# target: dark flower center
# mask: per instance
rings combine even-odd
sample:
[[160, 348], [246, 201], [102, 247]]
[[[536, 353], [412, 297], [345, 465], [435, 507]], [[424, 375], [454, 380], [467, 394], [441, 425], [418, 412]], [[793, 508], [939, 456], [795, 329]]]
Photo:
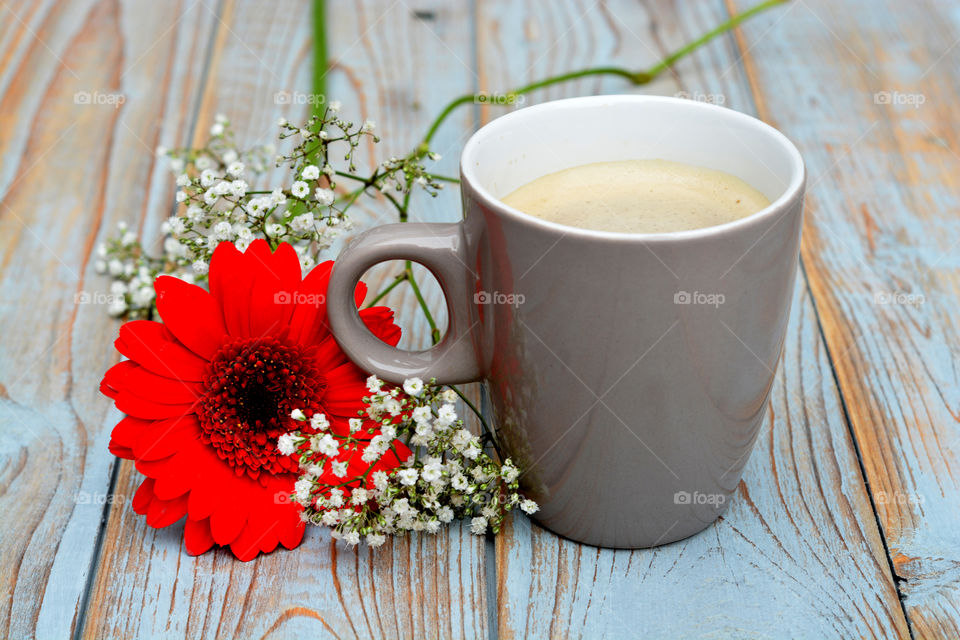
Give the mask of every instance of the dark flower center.
[[239, 339], [224, 345], [211, 360], [204, 378], [205, 394], [199, 404], [197, 413], [202, 429], [201, 440], [215, 448], [220, 458], [232, 465], [238, 476], [246, 472], [251, 478], [257, 478], [261, 470], [274, 474], [297, 471], [298, 464], [290, 457], [281, 455], [275, 448], [278, 436], [301, 426], [289, 417], [293, 409], [301, 409], [308, 416], [320, 411], [318, 400], [324, 386], [322, 376], [309, 352], [298, 345], [285, 343], [273, 338], [255, 339]]

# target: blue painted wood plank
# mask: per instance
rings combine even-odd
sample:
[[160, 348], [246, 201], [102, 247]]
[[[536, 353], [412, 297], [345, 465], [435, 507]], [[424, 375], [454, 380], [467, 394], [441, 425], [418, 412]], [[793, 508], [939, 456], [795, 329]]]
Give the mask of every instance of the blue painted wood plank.
[[841, 4], [812, 0], [793, 5], [787, 18], [764, 31], [760, 23], [747, 26], [743, 40], [754, 44], [746, 58], [761, 113], [795, 140], [805, 156], [811, 180], [802, 256], [866, 474], [915, 637], [960, 637], [960, 485], [956, 470], [960, 461], [960, 376], [957, 368], [960, 340], [957, 297], [960, 290], [960, 233], [958, 178], [960, 174], [960, 116], [957, 93], [960, 82], [960, 7], [954, 2], [909, 3], [852, 1]]
[[[104, 284], [91, 265], [93, 246], [105, 227], [124, 217], [137, 224], [141, 212], [171, 199], [173, 188], [167, 181], [161, 193], [148, 191], [159, 173], [149, 146], [161, 129], [181, 129], [199, 83], [203, 54], [214, 20], [198, 6], [180, 21], [167, 8], [80, 1], [71, 3], [17, 2], [0, 7], [0, 112], [0, 318], [0, 510], [4, 524], [0, 542], [0, 637], [68, 638], [82, 621], [86, 590], [96, 557], [101, 520], [108, 509], [113, 458], [106, 449], [109, 429], [116, 419], [96, 389], [104, 369], [117, 360], [111, 345], [116, 330], [101, 304], [75, 304], [80, 294], [101, 292]], [[106, 96], [125, 100], [119, 109]]]

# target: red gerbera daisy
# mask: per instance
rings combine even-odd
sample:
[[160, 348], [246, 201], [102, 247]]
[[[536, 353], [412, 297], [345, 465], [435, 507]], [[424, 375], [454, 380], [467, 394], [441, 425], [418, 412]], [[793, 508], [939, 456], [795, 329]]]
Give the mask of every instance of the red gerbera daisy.
[[[326, 326], [325, 297], [332, 261], [317, 265], [302, 281], [299, 259], [292, 246], [283, 243], [273, 254], [265, 241], [257, 240], [243, 254], [230, 243], [220, 243], [211, 260], [209, 274], [210, 292], [168, 275], [156, 279], [157, 311], [164, 322], [134, 321], [122, 325], [115, 347], [128, 358], [107, 371], [100, 388], [126, 416], [113, 430], [109, 449], [117, 456], [135, 461], [136, 468], [146, 476], [133, 498], [133, 509], [155, 528], [169, 526], [186, 516], [184, 535], [187, 552], [196, 555], [216, 544], [227, 545], [240, 560], [249, 560], [282, 544], [293, 549], [303, 538], [302, 508], [288, 499], [298, 474], [298, 461], [276, 451], [277, 436], [295, 429], [306, 430], [290, 418], [292, 409], [325, 414], [333, 430], [348, 432], [348, 420], [364, 409], [366, 374], [350, 362], [339, 348]], [[401, 336], [390, 309], [380, 306], [359, 312], [369, 330], [393, 346]], [[355, 295], [356, 305], [362, 301], [367, 288], [361, 283]], [[400, 463], [391, 458], [383, 466]]]

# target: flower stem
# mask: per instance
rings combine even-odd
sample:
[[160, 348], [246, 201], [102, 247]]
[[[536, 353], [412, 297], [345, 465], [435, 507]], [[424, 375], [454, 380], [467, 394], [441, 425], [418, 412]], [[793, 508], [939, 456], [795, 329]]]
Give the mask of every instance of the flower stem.
[[423, 297], [412, 270], [412, 262], [408, 260], [405, 268], [408, 280], [420, 307], [431, 330], [430, 334], [432, 344], [437, 344], [440, 339], [440, 334], [428, 305]]
[[[325, 0], [314, 0], [312, 9], [313, 27], [313, 58], [314, 62], [312, 72], [312, 90], [314, 99], [312, 103], [312, 114], [321, 119], [325, 110], [326, 94], [326, 78], [329, 67], [325, 22]], [[318, 96], [324, 96], [324, 101], [319, 100]]]
[[[649, 83], [676, 62], [716, 37], [732, 29], [751, 17], [774, 6], [782, 4], [789, 0], [767, 0], [746, 11], [731, 17], [713, 29], [671, 53], [648, 69], [636, 71], [622, 67], [610, 66], [588, 68], [551, 77], [516, 88], [503, 94], [506, 100], [494, 102], [490, 104], [512, 104], [515, 97], [529, 93], [535, 90], [585, 77], [610, 75], [623, 77], [636, 86]], [[431, 125], [415, 153], [425, 155], [429, 149], [429, 145], [440, 126], [454, 110], [461, 105], [486, 100], [487, 94], [482, 93], [461, 95], [451, 101], [440, 113]]]
[[408, 278], [408, 274], [405, 270], [403, 273], [395, 277], [393, 281], [376, 295], [366, 306], [366, 308], [370, 308], [376, 304], [386, 296], [391, 291], [397, 286]]

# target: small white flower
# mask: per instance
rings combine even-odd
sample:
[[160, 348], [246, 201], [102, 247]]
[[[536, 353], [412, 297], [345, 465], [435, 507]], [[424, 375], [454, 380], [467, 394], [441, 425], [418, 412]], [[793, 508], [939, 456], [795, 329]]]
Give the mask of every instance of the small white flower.
[[212, 163], [211, 159], [207, 155], [202, 155], [197, 157], [194, 163], [197, 169], [202, 171], [209, 168]]
[[350, 418], [348, 421], [349, 429], [350, 433], [355, 433], [360, 430], [363, 426], [363, 420], [360, 418]]
[[224, 131], [224, 125], [218, 122], [212, 125], [210, 129], [210, 134], [215, 137], [221, 136]]
[[366, 536], [366, 541], [368, 546], [374, 548], [382, 546], [386, 540], [386, 536], [382, 534], [375, 533], [371, 533]]
[[315, 430], [320, 431], [324, 431], [329, 428], [330, 424], [324, 413], [316, 413], [310, 418], [311, 425]]
[[277, 237], [283, 234], [285, 230], [284, 225], [277, 223], [273, 223], [266, 225], [266, 234], [272, 237]]
[[327, 499], [328, 504], [334, 507], [339, 507], [343, 505], [343, 501], [344, 495], [342, 490], [338, 489], [332, 489], [328, 498]]
[[432, 418], [432, 411], [429, 405], [423, 405], [415, 408], [412, 413], [412, 418], [417, 424], [428, 423]]
[[451, 481], [451, 485], [455, 490], [460, 491], [466, 491], [469, 486], [469, 482], [465, 476], [461, 474], [458, 474], [453, 477]]
[[525, 499], [520, 504], [520, 509], [526, 513], [531, 515], [535, 513], [539, 510], [539, 507], [535, 501], [529, 499]]
[[387, 440], [391, 441], [395, 439], [397, 434], [396, 427], [392, 424], [386, 424], [382, 426], [381, 431], [382, 437]]
[[229, 123], [229, 119], [225, 114], [221, 113], [217, 113], [214, 117], [215, 122], [219, 123], [224, 125]]
[[407, 469], [402, 469], [396, 472], [396, 474], [402, 484], [408, 486], [412, 486], [416, 484], [419, 474], [417, 470], [412, 468]]
[[382, 471], [377, 471], [373, 473], [372, 478], [375, 488], [379, 491], [385, 491], [387, 487], [388, 483], [388, 476], [386, 472]]
[[384, 401], [383, 406], [384, 410], [392, 416], [398, 416], [402, 410], [402, 406], [396, 398], [392, 397], [389, 397]]
[[302, 137], [306, 139], [309, 139], [312, 135], [310, 131], [304, 128], [300, 128], [299, 132]]
[[321, 206], [327, 206], [332, 205], [335, 199], [335, 195], [332, 190], [324, 188], [317, 188], [314, 194], [316, 199]]
[[222, 221], [213, 226], [213, 233], [215, 237], [222, 240], [229, 240], [233, 234], [233, 226], [227, 221]]
[[440, 521], [444, 523], [448, 523], [452, 521], [455, 515], [453, 510], [448, 506], [441, 506], [436, 512], [437, 516]]
[[357, 487], [359, 488], [354, 489], [351, 496], [351, 500], [352, 504], [359, 506], [363, 505], [368, 501], [370, 496], [368, 491], [361, 487]]
[[352, 546], [356, 546], [360, 541], [360, 534], [356, 531], [349, 531], [343, 535], [343, 539], [348, 545]]
[[288, 123], [287, 119], [283, 117], [279, 117], [277, 121], [277, 126], [281, 127], [285, 127]]
[[366, 119], [362, 125], [361, 130], [368, 132], [373, 131], [376, 127], [376, 122], [370, 119]]
[[226, 168], [227, 173], [234, 177], [238, 178], [243, 175], [245, 168], [245, 164], [239, 161], [234, 161], [228, 165], [227, 170]]
[[382, 386], [382, 382], [374, 375], [372, 375], [367, 378], [366, 382], [367, 388], [370, 392], [375, 393], [379, 392]]
[[181, 158], [172, 158], [169, 162], [169, 167], [172, 172], [178, 174], [183, 171], [184, 167], [184, 160]]
[[439, 422], [445, 426], [454, 423], [457, 419], [457, 414], [454, 404], [448, 403], [441, 406], [437, 413]]
[[328, 108], [332, 113], [336, 113], [340, 111], [341, 107], [341, 102], [336, 100], [329, 103]]
[[295, 231], [301, 233], [305, 233], [311, 230], [314, 226], [315, 221], [312, 212], [307, 212], [293, 218], [289, 226]]
[[330, 458], [334, 458], [338, 455], [339, 449], [338, 443], [336, 439], [328, 433], [320, 437], [315, 439], [314, 448], [320, 453]]
[[293, 434], [285, 433], [278, 438], [277, 449], [284, 455], [292, 455], [296, 450], [296, 445]]
[[296, 421], [305, 421], [306, 417], [304, 413], [301, 409], [294, 409], [289, 416]]
[[305, 198], [309, 193], [309, 187], [306, 182], [300, 181], [295, 181], [292, 186], [291, 193], [295, 196], [299, 198]]
[[322, 523], [327, 526], [331, 527], [336, 525], [339, 521], [339, 512], [335, 510], [326, 510], [321, 518]]
[[218, 176], [210, 169], [206, 169], [201, 172], [200, 179], [200, 183], [202, 187], [207, 188], [211, 187], [218, 179]]
[[165, 221], [165, 225], [168, 232], [174, 235], [180, 235], [184, 233], [186, 229], [184, 219], [178, 216], [172, 216]]
[[342, 478], [346, 476], [348, 469], [348, 461], [336, 461], [331, 463], [331, 471], [333, 475], [339, 478]]
[[458, 400], [458, 396], [456, 392], [451, 389], [445, 389], [441, 394], [441, 399], [446, 403], [454, 403]]
[[296, 495], [297, 501], [302, 503], [307, 501], [310, 496], [310, 492], [312, 488], [312, 484], [309, 480], [301, 479], [294, 484], [294, 491]]
[[187, 187], [190, 183], [190, 179], [189, 175], [185, 174], [179, 174], [176, 180], [176, 185], [179, 187]]
[[478, 516], [471, 519], [471, 532], [477, 535], [481, 535], [485, 533], [487, 526], [487, 518]]
[[222, 158], [224, 163], [229, 164], [237, 160], [238, 158], [238, 154], [236, 150], [232, 149], [228, 149], [223, 153]]
[[308, 165], [304, 167], [301, 173], [301, 178], [304, 180], [314, 180], [318, 178], [320, 174], [320, 171], [318, 167], [314, 165]]
[[158, 157], [161, 157], [167, 155], [168, 151], [167, 147], [160, 145], [156, 147], [155, 152]]
[[315, 478], [323, 474], [323, 465], [313, 464], [308, 464], [304, 469], [304, 474], [308, 477]]
[[423, 381], [420, 378], [415, 377], [404, 380], [403, 387], [405, 393], [416, 398], [423, 391], [424, 385]]
[[501, 469], [501, 477], [508, 483], [512, 483], [519, 477], [519, 471], [508, 459], [504, 464]]
[[241, 198], [246, 195], [249, 185], [243, 180], [235, 180], [230, 183], [230, 193], [237, 198]]
[[271, 193], [269, 197], [271, 202], [274, 206], [278, 206], [285, 203], [287, 199], [281, 188], [275, 188]]
[[111, 300], [107, 310], [110, 315], [115, 317], [123, 314], [127, 309], [127, 305], [123, 297], [118, 297]]
[[192, 268], [194, 273], [198, 275], [203, 275], [207, 273], [209, 268], [208, 264], [205, 260], [199, 259], [192, 263]]

